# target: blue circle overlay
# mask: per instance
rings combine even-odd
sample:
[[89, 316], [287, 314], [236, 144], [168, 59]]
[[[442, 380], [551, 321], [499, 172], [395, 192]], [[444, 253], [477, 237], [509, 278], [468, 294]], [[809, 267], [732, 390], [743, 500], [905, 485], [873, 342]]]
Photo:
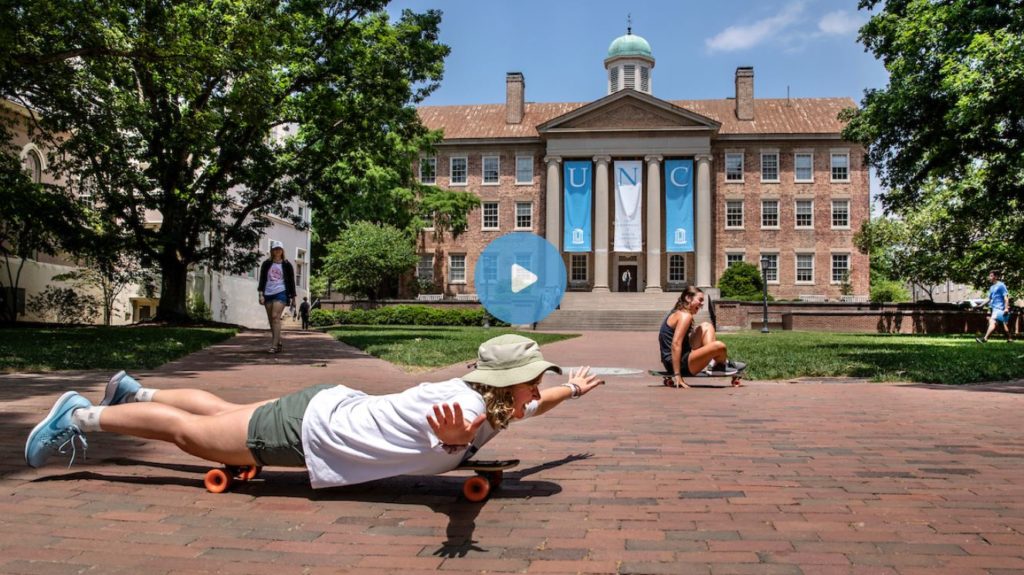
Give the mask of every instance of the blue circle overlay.
[[495, 239], [486, 246], [477, 262], [474, 274], [475, 286], [479, 299], [490, 314], [510, 324], [516, 325], [537, 323], [542, 320], [558, 307], [566, 289], [566, 270], [561, 256], [553, 245], [538, 235], [526, 232], [513, 232]]

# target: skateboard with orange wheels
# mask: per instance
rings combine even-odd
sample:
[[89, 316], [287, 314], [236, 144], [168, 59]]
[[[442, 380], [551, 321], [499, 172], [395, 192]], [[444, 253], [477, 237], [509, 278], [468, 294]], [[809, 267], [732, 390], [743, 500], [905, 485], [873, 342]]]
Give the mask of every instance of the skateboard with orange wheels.
[[463, 494], [469, 501], [476, 502], [482, 501], [488, 497], [491, 492], [499, 487], [503, 478], [503, 471], [519, 464], [518, 458], [511, 460], [497, 460], [493, 461], [469, 460], [460, 464], [455, 470], [470, 470], [475, 471], [476, 475], [466, 480], [463, 485]]
[[[691, 378], [729, 378], [731, 386], [736, 387], [742, 386], [741, 380], [744, 374], [744, 370], [740, 370], [735, 373], [727, 375], [713, 375], [703, 371], [693, 376], [685, 376], [684, 379]], [[676, 387], [671, 372], [665, 371], [649, 370], [648, 373], [653, 376], [657, 376], [662, 377], [663, 385], [671, 387]]]
[[245, 482], [254, 479], [263, 468], [259, 466], [225, 466], [221, 468], [210, 469], [205, 475], [204, 480], [204, 484], [207, 490], [212, 493], [222, 493], [228, 490], [234, 482], [239, 481]]

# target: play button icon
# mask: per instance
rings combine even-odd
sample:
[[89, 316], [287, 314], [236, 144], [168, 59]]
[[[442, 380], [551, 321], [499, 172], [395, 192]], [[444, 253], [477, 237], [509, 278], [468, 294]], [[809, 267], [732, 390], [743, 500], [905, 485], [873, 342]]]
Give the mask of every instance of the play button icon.
[[474, 274], [475, 289], [481, 302], [490, 314], [512, 325], [532, 324], [542, 320], [559, 306], [566, 289], [566, 270], [561, 256], [551, 244], [539, 236], [526, 232], [513, 232], [497, 238], [486, 246], [476, 263]]
[[513, 293], [518, 293], [536, 282], [539, 277], [535, 274], [517, 264], [513, 264], [511, 270], [511, 289]]

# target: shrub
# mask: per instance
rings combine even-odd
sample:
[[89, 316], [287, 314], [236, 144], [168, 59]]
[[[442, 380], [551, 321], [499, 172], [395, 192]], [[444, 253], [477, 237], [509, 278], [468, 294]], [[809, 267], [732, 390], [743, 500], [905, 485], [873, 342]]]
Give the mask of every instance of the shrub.
[[96, 297], [86, 294], [80, 294], [78, 290], [64, 287], [47, 286], [42, 292], [28, 299], [26, 307], [29, 311], [41, 317], [45, 320], [67, 325], [88, 323], [99, 314], [100, 302]]
[[321, 309], [313, 310], [310, 315], [310, 324], [316, 327], [335, 325], [421, 325], [444, 326], [483, 326], [486, 318], [491, 326], [508, 325], [488, 315], [484, 308], [470, 309], [445, 309], [415, 305], [396, 305], [367, 310], [358, 309], [350, 310], [327, 310]]
[[891, 280], [879, 280], [874, 282], [870, 289], [870, 301], [874, 303], [901, 302], [911, 301], [910, 294], [906, 287], [900, 282]]
[[740, 262], [729, 266], [722, 275], [718, 283], [722, 298], [734, 299], [748, 301], [762, 298], [763, 285], [760, 271], [752, 264], [745, 262]]
[[212, 311], [206, 303], [202, 294], [192, 293], [187, 302], [187, 314], [190, 320], [197, 322], [212, 320]]
[[324, 259], [322, 274], [333, 280], [335, 289], [344, 294], [376, 300], [386, 295], [397, 283], [398, 278], [415, 268], [418, 258], [414, 242], [408, 234], [392, 226], [382, 225], [361, 221], [353, 224], [339, 235], [339, 239], [327, 246], [327, 255]]

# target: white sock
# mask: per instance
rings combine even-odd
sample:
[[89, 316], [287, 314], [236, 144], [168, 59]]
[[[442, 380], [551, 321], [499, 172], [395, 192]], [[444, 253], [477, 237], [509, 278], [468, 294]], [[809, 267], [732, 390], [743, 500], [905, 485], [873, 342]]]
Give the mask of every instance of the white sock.
[[149, 402], [153, 401], [153, 397], [158, 390], [149, 388], [140, 388], [136, 393], [133, 400], [135, 402]]
[[83, 432], [102, 431], [100, 424], [100, 414], [107, 406], [90, 406], [92, 407], [78, 409], [72, 412], [71, 419], [72, 423], [78, 427]]

